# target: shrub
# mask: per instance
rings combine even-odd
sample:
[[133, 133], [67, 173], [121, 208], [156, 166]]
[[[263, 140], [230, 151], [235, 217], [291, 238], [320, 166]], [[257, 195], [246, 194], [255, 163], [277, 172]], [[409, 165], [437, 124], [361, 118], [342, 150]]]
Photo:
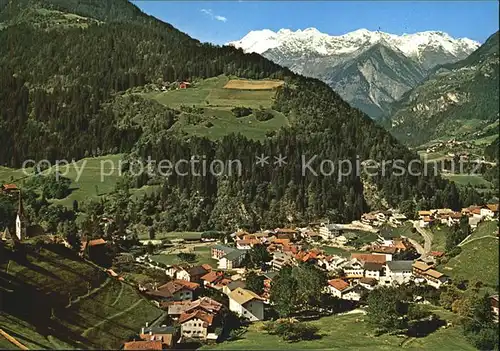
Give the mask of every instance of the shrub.
[[252, 114], [252, 110], [251, 108], [243, 107], [234, 107], [231, 111], [237, 118], [242, 117], [248, 116], [248, 115]]
[[283, 340], [291, 342], [296, 342], [302, 340], [311, 340], [317, 337], [318, 328], [307, 323], [299, 322], [295, 320], [279, 320], [275, 322], [269, 322], [265, 323], [264, 328], [268, 333], [272, 335], [276, 335], [280, 336]]
[[271, 112], [267, 110], [262, 109], [255, 112], [255, 116], [258, 121], [266, 121], [272, 119], [274, 116]]

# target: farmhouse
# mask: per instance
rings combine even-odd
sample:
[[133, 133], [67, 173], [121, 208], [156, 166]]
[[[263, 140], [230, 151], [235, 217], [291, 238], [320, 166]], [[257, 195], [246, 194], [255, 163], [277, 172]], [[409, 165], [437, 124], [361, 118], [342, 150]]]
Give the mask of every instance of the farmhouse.
[[263, 299], [252, 291], [241, 288], [237, 288], [229, 294], [229, 309], [234, 312], [250, 321], [264, 320], [264, 310]]

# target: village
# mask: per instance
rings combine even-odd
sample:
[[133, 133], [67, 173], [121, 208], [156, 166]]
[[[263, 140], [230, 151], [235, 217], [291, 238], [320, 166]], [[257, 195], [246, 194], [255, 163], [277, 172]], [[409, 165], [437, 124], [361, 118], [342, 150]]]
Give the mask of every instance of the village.
[[[180, 264], [163, 264], [154, 258], [165, 249], [162, 240], [141, 240], [142, 249], [119, 253], [118, 258], [126, 258], [127, 265], [134, 265], [159, 272], [164, 278], [159, 281], [129, 282], [123, 277], [127, 275], [118, 264], [102, 269], [111, 277], [132, 285], [153, 304], [165, 312], [163, 320], [143, 327], [132, 340], [124, 341], [123, 348], [127, 350], [145, 349], [156, 350], [173, 348], [178, 344], [193, 342], [210, 343], [220, 341], [222, 334], [236, 324], [273, 319], [271, 293], [273, 282], [283, 268], [310, 265], [325, 273], [329, 279], [321, 292], [339, 301], [345, 301], [351, 310], [364, 308], [363, 296], [379, 287], [412, 284], [439, 289], [451, 282], [451, 278], [437, 268], [442, 252], [431, 251], [432, 238], [426, 230], [436, 224], [452, 227], [465, 220], [473, 232], [481, 222], [498, 221], [498, 204], [488, 204], [484, 206], [470, 206], [457, 212], [450, 209], [435, 209], [418, 211], [412, 220], [396, 210], [378, 211], [363, 214], [359, 220], [344, 224], [321, 221], [302, 228], [279, 228], [250, 233], [242, 229], [229, 233], [209, 233], [193, 240], [170, 240], [168, 251], [185, 258]], [[33, 226], [27, 227], [22, 202], [21, 192], [12, 185], [3, 185], [3, 192], [19, 198], [14, 234], [7, 229], [0, 235], [3, 242], [21, 242], [34, 236]], [[80, 258], [99, 263], [110, 241], [102, 238], [81, 238]], [[395, 235], [388, 229], [400, 227], [406, 223], [411, 225], [416, 235], [421, 235], [425, 242], [423, 247], [413, 238]], [[189, 258], [201, 249], [208, 252], [210, 263], [195, 264]], [[498, 321], [498, 294], [491, 297], [492, 312]], [[53, 238], [61, 244], [71, 248], [70, 242]], [[255, 289], [255, 278], [262, 284], [261, 289]], [[109, 225], [110, 219], [103, 218], [103, 226]], [[257, 262], [248, 263], [258, 257]]]
[[[305, 228], [279, 228], [254, 233], [238, 230], [221, 240], [207, 239], [204, 244], [210, 248], [210, 257], [217, 265], [204, 264], [198, 265], [181, 264], [177, 265], [159, 265], [148, 253], [135, 258], [136, 263], [163, 271], [172, 280], [162, 285], [150, 284], [138, 286], [140, 290], [167, 313], [169, 320], [180, 327], [179, 334], [166, 337], [167, 330], [175, 330], [170, 327], [143, 329], [139, 339], [124, 344], [125, 349], [135, 349], [146, 347], [172, 347], [176, 339], [179, 343], [194, 339], [204, 342], [214, 342], [219, 339], [227, 310], [249, 322], [268, 320], [267, 313], [272, 302], [270, 296], [273, 281], [283, 267], [310, 264], [326, 272], [329, 278], [323, 292], [337, 299], [348, 302], [352, 309], [362, 307], [362, 299], [365, 294], [381, 286], [398, 286], [408, 284], [423, 285], [438, 289], [451, 282], [450, 278], [436, 268], [436, 258], [443, 254], [426, 250], [408, 238], [382, 235], [379, 228], [388, 225], [397, 227], [407, 221], [407, 217], [395, 211], [375, 211], [363, 215], [361, 219], [348, 224], [318, 223]], [[417, 231], [425, 235], [425, 229], [437, 222], [451, 227], [463, 217], [467, 217], [472, 230], [482, 221], [490, 221], [498, 219], [498, 204], [490, 204], [486, 206], [473, 206], [457, 212], [447, 209], [437, 209], [417, 212], [417, 220], [411, 221]], [[349, 253], [351, 243], [359, 238], [364, 232], [376, 237], [373, 241], [362, 245], [362, 251], [351, 252], [348, 256], [327, 253], [328, 248], [342, 249]], [[246, 260], [251, 251], [264, 248], [269, 254], [270, 260], [253, 269], [246, 269]], [[260, 294], [249, 289], [247, 280], [250, 274], [261, 278], [264, 286]], [[492, 310], [498, 321], [498, 294], [491, 297]], [[225, 297], [226, 304], [214, 300], [214, 291]]]

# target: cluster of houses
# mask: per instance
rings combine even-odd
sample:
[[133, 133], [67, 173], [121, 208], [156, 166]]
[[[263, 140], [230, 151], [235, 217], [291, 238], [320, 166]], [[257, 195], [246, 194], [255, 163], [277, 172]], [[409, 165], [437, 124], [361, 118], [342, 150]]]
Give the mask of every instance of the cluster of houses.
[[451, 227], [455, 224], [460, 223], [461, 218], [465, 215], [468, 219], [468, 223], [472, 230], [476, 229], [479, 223], [484, 220], [491, 220], [498, 218], [499, 208], [499, 204], [488, 204], [484, 206], [470, 206], [466, 208], [462, 208], [461, 211], [454, 211], [450, 209], [435, 209], [420, 211], [418, 211], [419, 226], [422, 228], [426, 228], [435, 223], [447, 225]]
[[[166, 268], [166, 273], [173, 279], [160, 287], [155, 284], [139, 285], [139, 290], [146, 294], [159, 307], [165, 310], [170, 319], [176, 323], [180, 329], [177, 339], [193, 339], [206, 341], [217, 340], [220, 332], [224, 313], [226, 309], [234, 312], [250, 321], [264, 320], [264, 298], [245, 288], [245, 283], [240, 275], [229, 276], [224, 272], [214, 269], [207, 264], [197, 266], [187, 267], [175, 265]], [[227, 296], [229, 302], [229, 306], [224, 306], [220, 303], [203, 295], [206, 289], [214, 289]], [[151, 340], [141, 340], [136, 342], [146, 342]]]

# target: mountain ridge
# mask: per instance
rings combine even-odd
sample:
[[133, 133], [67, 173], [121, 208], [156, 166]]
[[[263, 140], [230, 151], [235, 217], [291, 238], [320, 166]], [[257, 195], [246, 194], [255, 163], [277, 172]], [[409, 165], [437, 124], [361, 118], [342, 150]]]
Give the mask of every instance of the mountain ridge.
[[[231, 41], [228, 45], [240, 48], [245, 52], [257, 52], [272, 61], [289, 68], [294, 72], [319, 79], [327, 83], [347, 101], [373, 118], [378, 119], [387, 114], [389, 105], [397, 100], [406, 92], [423, 80], [429, 71], [438, 66], [455, 62], [464, 58], [478, 47], [479, 43], [466, 38], [454, 39], [444, 32], [430, 31], [411, 34], [398, 35], [361, 29], [338, 36], [330, 36], [313, 28], [302, 30], [292, 31], [284, 28], [276, 32], [270, 30], [252, 31], [239, 41]], [[368, 58], [366, 53], [375, 53], [380, 46], [384, 46], [385, 58], [377, 54], [378, 60], [371, 60], [371, 78], [366, 79], [366, 72], [362, 72], [362, 67], [366, 67]], [[347, 67], [360, 67], [356, 72], [351, 69], [348, 74], [343, 70]]]

